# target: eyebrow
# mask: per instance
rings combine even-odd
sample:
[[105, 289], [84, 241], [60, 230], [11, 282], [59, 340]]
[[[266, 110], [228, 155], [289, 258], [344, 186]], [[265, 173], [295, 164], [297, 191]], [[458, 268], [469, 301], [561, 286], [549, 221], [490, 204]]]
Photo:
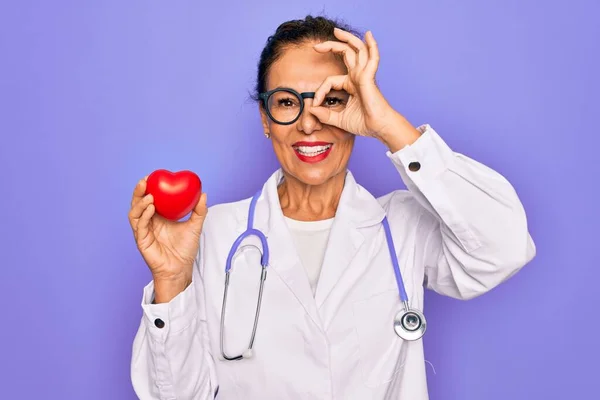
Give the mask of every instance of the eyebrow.
[[[314, 93], [318, 88], [314, 90], [310, 91], [302, 91], [296, 88], [292, 85], [277, 85], [272, 88], [266, 90], [285, 89], [292, 89], [300, 93], [306, 92], [310, 93]], [[345, 90], [341, 89], [333, 89], [329, 91], [332, 92], [336, 92], [348, 94], [349, 93]]]

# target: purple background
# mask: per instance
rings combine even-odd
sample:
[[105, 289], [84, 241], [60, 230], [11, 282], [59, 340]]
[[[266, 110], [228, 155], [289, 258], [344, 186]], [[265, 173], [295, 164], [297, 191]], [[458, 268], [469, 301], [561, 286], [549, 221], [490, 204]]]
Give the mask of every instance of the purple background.
[[[142, 288], [151, 277], [136, 249], [127, 219], [131, 192], [138, 179], [157, 168], [192, 169], [200, 175], [211, 204], [250, 196], [278, 165], [267, 140], [263, 138], [257, 108], [247, 97], [254, 84], [256, 63], [265, 40], [281, 21], [319, 12], [342, 17], [361, 30], [373, 29], [382, 55], [378, 80], [389, 101], [414, 124], [430, 123], [454, 149], [496, 168], [514, 184], [526, 208], [539, 254], [533, 262], [507, 283], [480, 298], [464, 302], [426, 292], [426, 310], [430, 325], [425, 341], [428, 370], [431, 399], [561, 399], [590, 398], [598, 389], [598, 299], [599, 263], [595, 254], [599, 215], [593, 182], [599, 183], [597, 163], [599, 100], [600, 4], [596, 1], [357, 1], [279, 1], [217, 2], [115, 1], [96, 2], [68, 1], [7, 1], [0, 4], [0, 158], [1, 334], [0, 397], [7, 399], [134, 399], [129, 374], [130, 347], [140, 319]], [[379, 142], [360, 138], [350, 165], [359, 182], [377, 196], [404, 187]]]

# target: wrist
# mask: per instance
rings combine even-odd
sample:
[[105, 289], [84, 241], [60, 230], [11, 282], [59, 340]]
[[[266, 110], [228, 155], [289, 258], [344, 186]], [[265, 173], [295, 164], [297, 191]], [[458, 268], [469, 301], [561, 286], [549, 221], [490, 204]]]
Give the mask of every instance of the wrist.
[[169, 302], [179, 294], [183, 292], [191, 283], [191, 279], [183, 277], [164, 278], [158, 277], [154, 277], [153, 282], [154, 280], [154, 304], [167, 303]]
[[389, 123], [385, 124], [385, 129], [382, 130], [378, 136], [378, 138], [393, 154], [406, 146], [414, 143], [422, 134], [399, 113], [395, 112]]

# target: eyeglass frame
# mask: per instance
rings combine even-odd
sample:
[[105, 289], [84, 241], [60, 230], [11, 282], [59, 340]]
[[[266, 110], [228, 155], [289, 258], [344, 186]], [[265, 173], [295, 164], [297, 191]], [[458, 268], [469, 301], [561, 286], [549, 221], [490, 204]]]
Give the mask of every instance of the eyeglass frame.
[[[304, 100], [307, 98], [314, 98], [316, 92], [303, 92], [301, 93], [291, 88], [285, 88], [279, 87], [266, 92], [264, 92], [259, 94], [259, 98], [263, 100], [263, 105], [266, 112], [270, 119], [274, 122], [280, 125], [289, 125], [295, 123], [300, 117], [304, 109]], [[268, 105], [268, 100], [271, 95], [279, 91], [283, 91], [293, 93], [297, 98], [301, 99], [300, 104], [300, 110], [298, 114], [292, 121], [288, 122], [281, 122], [276, 120], [271, 114]]]

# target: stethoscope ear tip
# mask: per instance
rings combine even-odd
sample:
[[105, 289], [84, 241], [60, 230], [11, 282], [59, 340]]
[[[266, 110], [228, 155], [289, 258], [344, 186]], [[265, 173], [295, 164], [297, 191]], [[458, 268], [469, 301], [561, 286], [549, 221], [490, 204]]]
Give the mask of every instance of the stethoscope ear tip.
[[253, 350], [251, 349], [246, 350], [243, 354], [243, 358], [245, 359], [252, 358], [253, 356]]

